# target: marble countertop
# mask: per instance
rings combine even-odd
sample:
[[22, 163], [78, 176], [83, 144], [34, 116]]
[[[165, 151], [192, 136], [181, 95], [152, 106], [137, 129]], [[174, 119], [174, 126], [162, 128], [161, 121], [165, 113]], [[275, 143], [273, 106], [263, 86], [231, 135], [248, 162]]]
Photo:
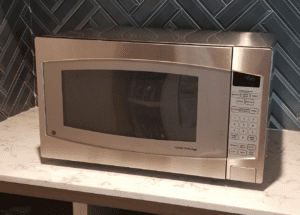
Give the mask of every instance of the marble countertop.
[[0, 181], [69, 190], [127, 198], [144, 200], [205, 209], [244, 214], [300, 214], [300, 132], [270, 130], [269, 141], [266, 161], [264, 182], [260, 184], [255, 184], [231, 181], [227, 181], [175, 174], [106, 166], [60, 161], [43, 160], [40, 156], [39, 149], [40, 144], [38, 114], [38, 108], [34, 108], [8, 119], [0, 123]]

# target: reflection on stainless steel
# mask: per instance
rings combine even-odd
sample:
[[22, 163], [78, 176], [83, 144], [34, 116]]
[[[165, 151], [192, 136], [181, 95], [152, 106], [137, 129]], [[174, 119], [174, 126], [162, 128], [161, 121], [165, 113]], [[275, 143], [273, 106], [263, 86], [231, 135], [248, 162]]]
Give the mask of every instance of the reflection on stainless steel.
[[118, 26], [111, 29], [98, 29], [100, 30], [91, 29], [68, 32], [60, 34], [45, 36], [48, 37], [67, 38], [108, 40], [109, 41], [124, 41], [139, 42], [162, 43], [190, 44], [199, 45], [211, 45], [249, 47], [267, 48], [272, 47], [274, 42], [271, 34], [259, 32], [234, 32], [230, 31], [226, 32], [222, 31], [207, 31], [199, 30], [177, 29], [172, 31], [160, 28], [142, 28], [132, 27]]
[[[128, 59], [137, 61], [144, 60], [156, 62], [166, 62], [187, 65], [221, 69], [228, 71], [231, 71], [231, 55], [232, 49], [228, 47], [193, 46], [181, 46], [169, 44], [134, 43], [111, 41], [100, 41], [63, 39], [49, 38], [35, 38], [35, 44], [44, 47], [44, 49], [38, 50], [38, 58], [45, 59], [48, 61], [56, 61], [78, 59]], [[48, 52], [43, 51], [48, 49]]]
[[[171, 31], [163, 29], [124, 27], [116, 27], [111, 29], [74, 31], [59, 35], [35, 38], [37, 74], [38, 82], [41, 147], [41, 153], [42, 157], [96, 163], [177, 173], [201, 176], [261, 183], [263, 178], [263, 169], [265, 152], [266, 128], [272, 47], [273, 43], [272, 35], [263, 33], [180, 30]], [[71, 128], [63, 125], [63, 104], [61, 70], [100, 70], [108, 70], [146, 71], [197, 77], [198, 83], [194, 87], [198, 89], [197, 104], [190, 104], [197, 106], [197, 124], [193, 127], [193, 122], [181, 120], [170, 111], [170, 105], [178, 108], [178, 101], [162, 92], [162, 104], [156, 103], [151, 104], [134, 98], [127, 100], [148, 106], [161, 106], [162, 119], [169, 135], [180, 135], [175, 132], [178, 127], [187, 128], [186, 132], [195, 132], [188, 129], [197, 127], [196, 134], [196, 142], [168, 141], [155, 140], [111, 135]], [[231, 79], [232, 71], [256, 75], [262, 77], [261, 114], [258, 129], [259, 133], [258, 154], [251, 158], [227, 158], [227, 148]], [[177, 109], [174, 111], [192, 118], [195, 114], [189, 115]], [[191, 92], [194, 88], [187, 88], [185, 92]], [[181, 83], [179, 78], [176, 83]], [[187, 100], [188, 96], [184, 95]]]

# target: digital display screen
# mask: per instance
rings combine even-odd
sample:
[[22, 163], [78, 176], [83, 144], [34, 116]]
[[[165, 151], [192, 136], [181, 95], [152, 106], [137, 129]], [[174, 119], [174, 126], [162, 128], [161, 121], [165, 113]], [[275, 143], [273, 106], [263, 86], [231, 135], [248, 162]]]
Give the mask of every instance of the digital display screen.
[[237, 72], [234, 72], [233, 81], [233, 86], [247, 87], [251, 87], [258, 88], [260, 87], [260, 79], [262, 79], [258, 76], [251, 75]]

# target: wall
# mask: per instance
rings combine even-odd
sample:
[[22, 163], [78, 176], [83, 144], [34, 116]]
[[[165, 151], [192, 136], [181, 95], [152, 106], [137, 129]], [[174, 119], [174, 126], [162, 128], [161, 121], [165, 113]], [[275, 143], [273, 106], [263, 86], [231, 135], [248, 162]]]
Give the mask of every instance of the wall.
[[33, 42], [30, 27], [30, 11], [28, 5], [29, 1], [17, 0], [12, 1], [4, 0], [0, 0], [0, 121], [4, 120], [23, 111], [25, 111], [35, 106], [35, 79], [36, 81], [33, 65], [34, 65], [33, 60], [34, 53]]
[[[32, 31], [35, 36], [64, 32], [70, 30], [78, 30], [84, 28], [112, 27], [117, 25], [167, 28], [171, 30], [178, 28], [189, 28], [196, 29], [271, 32], [275, 34], [277, 40], [274, 50], [274, 69], [272, 74], [269, 127], [274, 128], [294, 130], [300, 130], [300, 2], [296, 0], [179, 0], [66, 0], [30, 0], [30, 5], [32, 12]], [[2, 111], [8, 109], [3, 100], [11, 97], [1, 89], [8, 86], [1, 80], [0, 85], [0, 102], [1, 112], [9, 116], [8, 112]], [[0, 70], [0, 74], [11, 77], [15, 76], [16, 70]], [[30, 107], [27, 101], [26, 108]]]

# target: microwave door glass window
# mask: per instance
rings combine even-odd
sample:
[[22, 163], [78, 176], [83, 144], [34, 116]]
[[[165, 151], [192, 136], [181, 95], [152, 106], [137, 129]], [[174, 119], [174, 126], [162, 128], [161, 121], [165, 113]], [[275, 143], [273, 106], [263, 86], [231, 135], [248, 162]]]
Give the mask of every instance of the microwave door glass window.
[[64, 122], [64, 126], [85, 130], [109, 134], [140, 138], [192, 142], [196, 141], [197, 112], [198, 94], [198, 77], [165, 73], [137, 71], [109, 70], [67, 70], [62, 72], [63, 114]]
[[179, 101], [180, 125], [185, 128], [196, 127], [197, 119], [197, 115], [198, 83], [198, 79], [197, 77], [187, 76], [181, 76], [180, 80], [179, 93]]

